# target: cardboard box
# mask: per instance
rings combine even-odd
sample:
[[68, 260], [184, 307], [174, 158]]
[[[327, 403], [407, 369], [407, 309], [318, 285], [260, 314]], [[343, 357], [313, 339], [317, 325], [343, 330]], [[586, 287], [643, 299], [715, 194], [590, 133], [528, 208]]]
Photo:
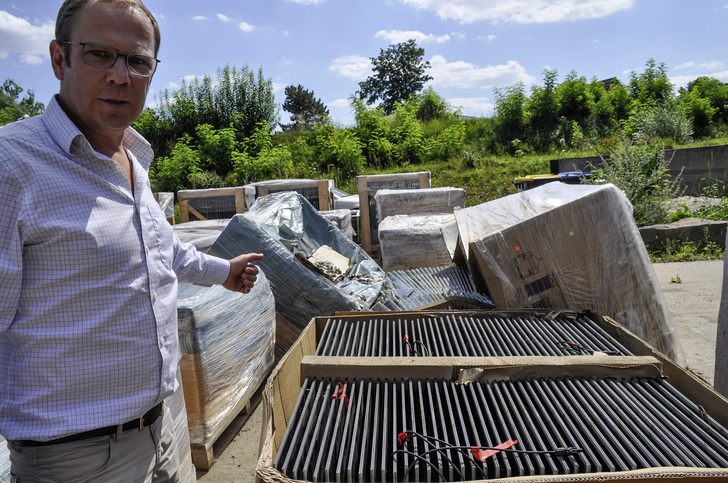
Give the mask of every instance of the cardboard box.
[[248, 294], [231, 293], [219, 285], [204, 287], [180, 283], [177, 303], [179, 340], [181, 353], [180, 368], [193, 462], [198, 469], [207, 469], [213, 462], [212, 446], [231, 422], [248, 404], [250, 399], [266, 378], [274, 363], [275, 325], [275, 303], [265, 273], [261, 271], [254, 287]]
[[460, 234], [460, 247], [456, 256], [467, 258], [476, 287], [480, 292], [488, 293], [498, 308], [539, 307], [594, 311], [611, 317], [680, 364], [685, 365], [685, 357], [674, 329], [670, 312], [632, 215], [632, 208], [623, 192], [612, 184], [597, 186], [550, 183], [544, 186], [455, 212]]
[[[261, 448], [256, 473], [259, 481], [274, 482], [291, 481], [272, 466], [288, 423], [292, 416], [304, 379], [308, 376], [346, 379], [367, 378], [423, 378], [471, 381], [481, 377], [492, 378], [552, 377], [589, 375], [610, 376], [660, 375], [688, 399], [704, 408], [706, 413], [724, 427], [728, 425], [728, 400], [719, 395], [702, 379], [681, 367], [608, 317], [592, 316], [601, 327], [636, 355], [628, 357], [601, 356], [464, 358], [408, 358], [321, 357], [313, 355], [328, 318], [314, 318], [295, 344], [273, 371], [264, 390], [264, 422], [261, 437]], [[725, 481], [728, 476], [728, 468], [686, 468], [663, 467], [632, 471], [515, 477], [497, 479], [506, 483], [525, 482], [543, 483], [600, 481], [605, 482], [631, 481], [656, 482], [669, 477], [670, 481], [715, 483]], [[404, 319], [437, 315], [437, 312], [403, 312], [387, 314]], [[520, 313], [547, 313], [547, 311], [490, 311], [484, 312], [515, 316]], [[340, 317], [365, 320], [375, 315], [366, 313]]]
[[374, 198], [377, 209], [377, 218], [380, 222], [390, 216], [397, 215], [422, 215], [430, 213], [452, 213], [457, 209], [465, 207], [465, 190], [461, 188], [442, 187], [440, 188], [405, 189], [381, 189], [375, 193]]
[[441, 267], [451, 265], [454, 252], [457, 242], [457, 226], [453, 214], [445, 213], [441, 214], [415, 215], [397, 215], [389, 216], [379, 223], [378, 234], [380, 245], [382, 268], [388, 272], [394, 270], [407, 270], [426, 267]]

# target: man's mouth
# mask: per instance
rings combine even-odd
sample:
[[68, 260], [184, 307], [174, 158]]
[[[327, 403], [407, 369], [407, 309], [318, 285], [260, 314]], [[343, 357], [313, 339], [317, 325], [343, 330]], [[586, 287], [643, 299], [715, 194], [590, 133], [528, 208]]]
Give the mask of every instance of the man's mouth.
[[125, 103], [125, 101], [118, 100], [112, 99], [106, 99], [106, 103], [107, 102], [117, 105], [120, 105]]

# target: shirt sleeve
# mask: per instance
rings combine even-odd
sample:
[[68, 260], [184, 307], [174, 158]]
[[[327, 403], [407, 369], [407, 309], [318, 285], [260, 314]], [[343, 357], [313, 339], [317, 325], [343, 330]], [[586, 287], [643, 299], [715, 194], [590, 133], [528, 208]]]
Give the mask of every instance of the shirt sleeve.
[[221, 284], [227, 279], [230, 269], [230, 265], [227, 260], [200, 252], [192, 244], [181, 242], [175, 233], [174, 238], [174, 263], [173, 268], [180, 282], [192, 283], [197, 285], [206, 286], [210, 286], [216, 284]]
[[4, 332], [14, 320], [18, 306], [22, 282], [23, 265], [22, 256], [22, 244], [19, 223], [21, 208], [22, 189], [17, 179], [9, 174], [7, 170], [0, 168], [0, 217], [0, 294], [0, 333]]

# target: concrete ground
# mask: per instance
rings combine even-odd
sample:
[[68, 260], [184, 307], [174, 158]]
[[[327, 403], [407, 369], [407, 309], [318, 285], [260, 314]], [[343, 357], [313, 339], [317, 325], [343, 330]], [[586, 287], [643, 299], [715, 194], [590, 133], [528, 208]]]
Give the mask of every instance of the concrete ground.
[[[714, 372], [718, 312], [722, 290], [723, 261], [701, 261], [697, 262], [662, 263], [653, 265], [658, 279], [673, 317], [673, 322], [687, 358], [687, 367], [704, 379], [712, 384]], [[208, 472], [197, 472], [198, 481], [205, 483], [246, 483], [255, 481], [255, 468], [262, 424], [262, 409], [259, 404], [247, 419], [243, 428], [232, 442], [222, 453]]]

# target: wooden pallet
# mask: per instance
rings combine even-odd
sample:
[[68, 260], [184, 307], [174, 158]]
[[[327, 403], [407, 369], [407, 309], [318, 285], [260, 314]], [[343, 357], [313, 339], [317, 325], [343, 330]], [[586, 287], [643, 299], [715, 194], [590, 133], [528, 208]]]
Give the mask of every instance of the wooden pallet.
[[[248, 390], [235, 407], [219, 425], [214, 434], [203, 444], [192, 443], [190, 446], [191, 450], [192, 462], [195, 467], [198, 471], [205, 471], [209, 470], [217, 458], [227, 447], [240, 432], [255, 408], [259, 403], [261, 399], [261, 384]], [[263, 382], [267, 379], [263, 377]]]
[[[325, 179], [321, 180], [291, 180], [285, 183], [275, 182], [265, 183], [267, 182], [259, 182], [254, 184], [258, 198], [270, 194], [283, 191], [292, 191], [297, 192], [308, 199], [309, 202], [320, 211], [334, 210], [334, 204], [333, 193], [329, 190], [330, 180]], [[315, 191], [316, 195], [311, 197], [310, 191]], [[308, 196], [305, 195], [308, 191]]]
[[376, 214], [372, 213], [373, 197], [379, 189], [422, 189], [431, 187], [431, 172], [414, 172], [412, 173], [400, 173], [377, 175], [363, 175], [357, 176], [357, 187], [360, 203], [360, 238], [362, 249], [379, 262], [379, 244], [372, 238], [372, 232], [377, 226]]
[[183, 223], [190, 221], [190, 215], [195, 220], [200, 220], [215, 219], [214, 213], [201, 212], [193, 206], [196, 199], [211, 198], [230, 197], [231, 204], [235, 206], [235, 213], [241, 213], [245, 212], [244, 192], [242, 187], [231, 187], [227, 188], [217, 188], [193, 190], [181, 190], [176, 193], [179, 201], [180, 217], [180, 222]]

